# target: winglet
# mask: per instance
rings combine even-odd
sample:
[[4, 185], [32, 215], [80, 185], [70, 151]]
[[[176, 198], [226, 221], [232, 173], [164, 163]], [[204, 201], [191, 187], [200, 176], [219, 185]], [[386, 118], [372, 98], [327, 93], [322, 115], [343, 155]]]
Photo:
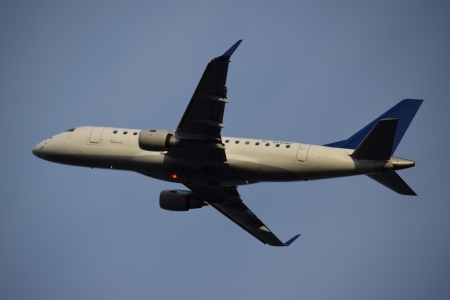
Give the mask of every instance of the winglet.
[[289, 246], [301, 235], [299, 234], [295, 236], [283, 244], [285, 244], [285, 246]]
[[214, 58], [214, 60], [229, 60], [231, 56], [240, 44], [242, 42], [242, 38], [241, 40], [239, 40], [229, 49], [221, 56]]

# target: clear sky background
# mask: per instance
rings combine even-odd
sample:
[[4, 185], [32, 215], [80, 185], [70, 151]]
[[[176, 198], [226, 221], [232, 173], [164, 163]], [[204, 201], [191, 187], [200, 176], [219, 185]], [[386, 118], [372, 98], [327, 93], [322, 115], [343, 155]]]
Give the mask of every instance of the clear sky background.
[[[449, 181], [450, 3], [446, 1], [205, 1], [0, 1], [0, 132], [2, 138], [0, 184], [0, 299], [378, 299], [450, 299], [450, 185]], [[72, 167], [47, 162], [32, 156], [31, 149], [43, 139], [76, 126], [91, 125], [145, 129], [175, 129], [209, 60], [223, 53], [240, 38], [244, 40], [232, 57], [227, 80], [229, 103], [226, 107], [223, 135], [322, 144], [345, 139], [404, 98], [425, 100], [394, 155], [415, 160], [417, 167], [398, 172], [417, 193], [417, 197], [400, 196], [365, 176], [309, 182], [260, 184], [238, 188], [246, 203], [283, 241], [300, 232], [302, 236], [288, 249], [265, 246], [210, 207], [179, 213], [160, 210], [158, 200], [160, 190], [184, 187], [148, 178], [134, 173]]]

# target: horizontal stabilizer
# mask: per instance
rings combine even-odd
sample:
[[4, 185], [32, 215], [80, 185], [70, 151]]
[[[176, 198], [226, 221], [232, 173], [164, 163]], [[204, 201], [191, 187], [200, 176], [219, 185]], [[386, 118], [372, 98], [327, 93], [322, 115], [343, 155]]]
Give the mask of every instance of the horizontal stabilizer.
[[377, 122], [377, 123], [356, 149], [351, 155], [351, 157], [356, 159], [373, 160], [388, 160], [390, 159], [396, 131], [398, 119], [383, 119]]
[[417, 195], [399, 175], [394, 171], [390, 171], [390, 172], [383, 173], [367, 174], [367, 176], [390, 189], [400, 194], [405, 195], [415, 196]]

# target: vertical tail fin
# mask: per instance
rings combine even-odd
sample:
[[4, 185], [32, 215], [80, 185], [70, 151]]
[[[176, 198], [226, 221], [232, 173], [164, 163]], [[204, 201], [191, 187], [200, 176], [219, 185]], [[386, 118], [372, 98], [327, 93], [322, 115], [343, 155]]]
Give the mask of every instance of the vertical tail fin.
[[352, 136], [346, 140], [336, 142], [327, 144], [325, 146], [340, 148], [356, 149], [361, 143], [364, 139], [372, 130], [379, 121], [383, 119], [398, 119], [397, 127], [396, 129], [394, 141], [392, 146], [391, 155], [394, 153], [397, 147], [405, 133], [416, 113], [424, 100], [406, 99], [401, 101], [396, 105], [390, 109]]
[[[387, 111], [348, 139], [324, 145], [325, 146], [339, 148], [356, 149], [350, 156], [355, 159], [374, 160], [390, 160], [392, 163], [392, 156], [421, 105], [424, 100], [405, 99]], [[407, 195], [417, 195], [403, 180], [394, 170], [391, 171], [369, 174], [367, 176], [394, 191], [400, 194]], [[406, 168], [414, 166], [414, 162], [404, 159], [394, 158], [393, 165], [393, 170]]]

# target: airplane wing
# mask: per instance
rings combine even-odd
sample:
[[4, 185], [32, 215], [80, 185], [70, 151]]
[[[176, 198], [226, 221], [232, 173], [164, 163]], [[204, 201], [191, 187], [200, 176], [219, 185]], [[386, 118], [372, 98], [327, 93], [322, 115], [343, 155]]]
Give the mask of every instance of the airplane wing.
[[241, 199], [236, 186], [230, 186], [216, 187], [185, 184], [190, 189], [204, 201], [208, 202], [213, 207], [263, 243], [273, 246], [288, 246], [301, 235], [297, 235], [288, 241], [284, 243], [279, 240], [257, 216], [245, 205]]
[[[223, 117], [225, 106], [228, 102], [227, 97], [226, 77], [231, 56], [242, 40], [240, 40], [221, 56], [213, 59], [208, 64], [184, 114], [176, 130], [177, 137], [184, 142], [182, 147], [170, 149], [167, 154], [178, 158], [214, 162], [223, 162], [227, 160], [221, 136], [221, 129], [225, 127], [223, 123]], [[247, 206], [243, 203], [237, 190], [236, 186], [206, 186], [185, 184], [198, 197], [209, 204], [263, 243], [275, 246], [289, 246], [299, 235], [294, 237], [285, 243], [281, 242]]]
[[239, 40], [227, 51], [221, 56], [212, 59], [208, 64], [181, 120], [176, 131], [177, 137], [187, 142], [182, 148], [169, 151], [169, 155], [185, 159], [206, 160], [216, 162], [222, 162], [226, 161], [225, 149], [221, 139], [221, 129], [225, 127], [223, 124], [223, 116], [226, 102], [228, 104], [226, 82], [228, 67], [230, 61], [230, 57], [243, 40]]

